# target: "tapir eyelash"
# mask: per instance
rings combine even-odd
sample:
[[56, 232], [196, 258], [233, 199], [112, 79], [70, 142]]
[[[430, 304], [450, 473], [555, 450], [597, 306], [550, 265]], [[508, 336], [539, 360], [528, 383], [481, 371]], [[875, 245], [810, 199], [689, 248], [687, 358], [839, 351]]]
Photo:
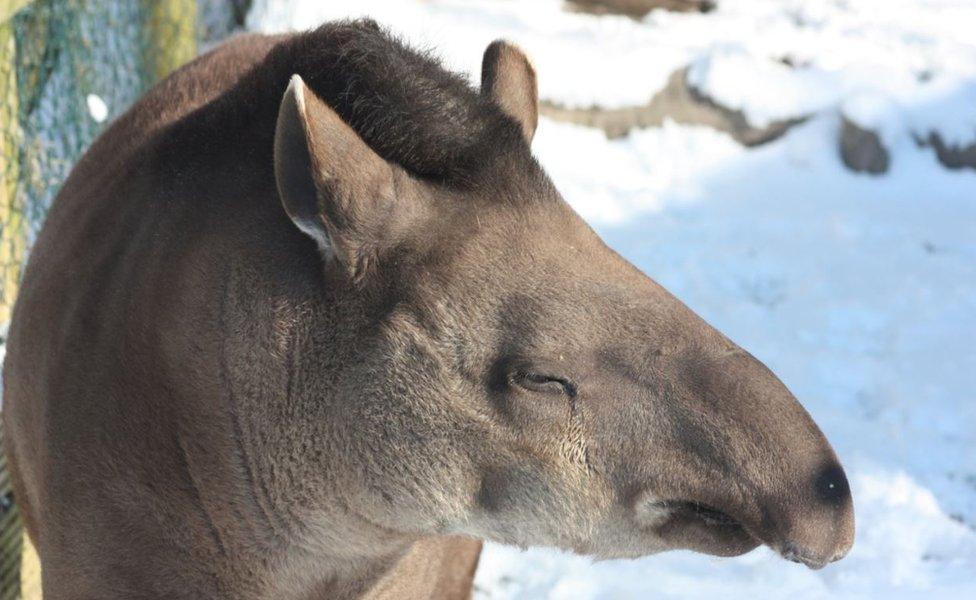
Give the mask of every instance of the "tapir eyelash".
[[573, 382], [566, 378], [547, 374], [528, 371], [517, 371], [512, 373], [509, 379], [511, 384], [533, 392], [560, 392], [571, 398], [577, 396], [577, 387]]

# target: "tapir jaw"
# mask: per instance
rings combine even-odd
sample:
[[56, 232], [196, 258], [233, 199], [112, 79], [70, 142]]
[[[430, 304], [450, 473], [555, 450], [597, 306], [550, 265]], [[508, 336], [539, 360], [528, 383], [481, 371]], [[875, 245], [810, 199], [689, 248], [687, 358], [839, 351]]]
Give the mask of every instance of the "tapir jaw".
[[661, 499], [650, 492], [640, 495], [634, 507], [634, 516], [641, 528], [672, 546], [718, 556], [737, 556], [764, 544], [788, 560], [817, 570], [846, 556], [853, 543], [854, 523], [852, 502], [846, 477], [839, 465], [834, 463], [820, 470], [815, 480], [812, 496], [798, 502], [795, 496], [779, 496], [780, 500], [772, 499], [722, 502], [710, 496], [707, 504], [697, 500]]
[[762, 543], [738, 520], [726, 513], [697, 502], [684, 500], [657, 500], [651, 495], [637, 503], [635, 510], [637, 521], [642, 524], [642, 529], [673, 547], [719, 556], [738, 556], [755, 548]]

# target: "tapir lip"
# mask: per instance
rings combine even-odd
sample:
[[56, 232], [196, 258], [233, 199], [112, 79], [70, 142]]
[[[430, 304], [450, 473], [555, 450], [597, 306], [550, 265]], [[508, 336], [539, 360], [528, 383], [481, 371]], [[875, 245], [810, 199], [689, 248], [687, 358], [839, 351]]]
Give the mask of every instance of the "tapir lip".
[[783, 543], [775, 545], [771, 545], [775, 551], [781, 555], [784, 559], [804, 565], [812, 569], [817, 570], [821, 569], [828, 564], [842, 559], [847, 554], [849, 547], [836, 552], [832, 555], [818, 556], [791, 542], [788, 541]]
[[827, 556], [820, 556], [787, 539], [761, 534], [746, 522], [726, 512], [694, 500], [658, 500], [645, 505], [645, 509], [658, 510], [667, 514], [654, 528], [658, 534], [667, 537], [680, 535], [685, 538], [688, 549], [718, 556], [737, 556], [765, 544], [785, 559], [818, 570], [846, 555], [846, 550]]
[[804, 565], [817, 571], [837, 558], [826, 559], [819, 557], [815, 557], [805, 552], [796, 545], [788, 543], [781, 544], [775, 549], [784, 559]]
[[742, 526], [739, 522], [731, 516], [724, 512], [702, 503], [689, 500], [667, 500], [654, 503], [656, 507], [669, 511], [673, 514], [680, 513], [702, 520], [705, 524], [733, 526], [731, 525]]
[[652, 527], [655, 534], [667, 539], [682, 539], [682, 546], [690, 550], [718, 556], [735, 556], [743, 554], [762, 544], [762, 540], [753, 535], [748, 527], [728, 513], [697, 501], [689, 500], [659, 500], [645, 505], [643, 510], [660, 511], [666, 514]]

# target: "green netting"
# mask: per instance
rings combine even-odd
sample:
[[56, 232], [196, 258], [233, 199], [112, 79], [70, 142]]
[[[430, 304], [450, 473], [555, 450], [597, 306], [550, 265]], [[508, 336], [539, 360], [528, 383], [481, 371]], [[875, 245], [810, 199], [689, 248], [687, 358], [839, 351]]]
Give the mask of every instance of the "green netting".
[[[96, 136], [153, 83], [196, 55], [199, 49], [216, 41], [242, 24], [249, 0], [0, 0], [0, 337], [6, 331], [26, 257], [53, 200], [72, 167]], [[20, 597], [20, 537], [15, 505], [4, 464], [0, 459], [0, 573], [0, 600]]]

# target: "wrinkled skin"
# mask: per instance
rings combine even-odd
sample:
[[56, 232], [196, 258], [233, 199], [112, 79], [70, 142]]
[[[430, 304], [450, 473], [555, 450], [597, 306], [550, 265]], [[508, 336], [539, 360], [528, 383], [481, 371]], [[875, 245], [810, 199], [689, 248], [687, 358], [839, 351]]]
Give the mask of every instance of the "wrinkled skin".
[[[435, 249], [405, 272], [400, 260], [395, 298], [369, 353], [390, 359], [375, 370], [396, 372], [393, 388], [378, 391], [416, 418], [417, 429], [399, 432], [398, 457], [418, 456], [418, 480], [451, 482], [439, 497], [450, 500], [443, 507], [417, 507], [417, 513], [439, 514], [430, 525], [511, 544], [556, 546], [605, 558], [632, 557], [680, 547], [720, 555], [736, 555], [764, 543], [792, 556], [799, 542], [806, 562], [819, 566], [843, 553], [849, 543], [850, 506], [844, 478], [826, 441], [802, 407], [766, 367], [709, 326], [667, 292], [605, 246], [552, 189], [542, 186], [529, 206], [496, 206], [493, 196], [473, 208], [470, 196], [455, 214], [439, 210], [420, 230], [449, 232], [443, 240], [425, 235], [414, 243]], [[723, 512], [732, 519], [689, 514], [687, 501]], [[403, 498], [424, 497], [423, 490], [409, 490]], [[376, 481], [375, 488], [389, 488], [389, 481]], [[408, 381], [436, 383], [417, 388]], [[444, 472], [426, 475], [436, 465]], [[399, 519], [403, 505], [391, 512]]]

